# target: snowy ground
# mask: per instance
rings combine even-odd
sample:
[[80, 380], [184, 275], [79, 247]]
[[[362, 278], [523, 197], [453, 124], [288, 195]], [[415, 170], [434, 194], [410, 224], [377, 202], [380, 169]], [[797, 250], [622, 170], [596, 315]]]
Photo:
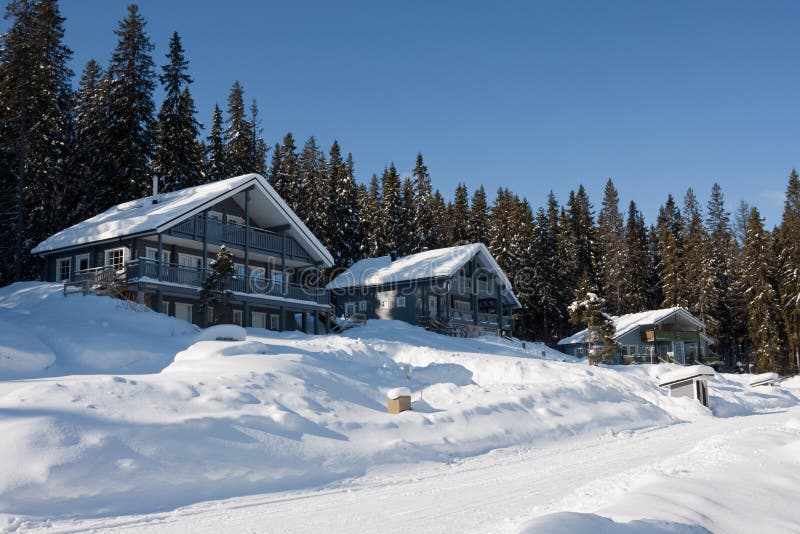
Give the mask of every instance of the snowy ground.
[[[594, 369], [541, 346], [526, 347], [494, 338], [464, 340], [441, 337], [400, 323], [375, 321], [340, 336], [309, 336], [249, 329], [246, 342], [195, 341], [195, 327], [159, 314], [133, 310], [111, 299], [61, 295], [59, 286], [27, 284], [0, 289], [0, 332], [14, 332], [0, 341], [0, 405], [0, 529], [60, 532], [98, 529], [207, 532], [218, 531], [436, 531], [637, 532], [795, 532], [800, 530], [800, 514], [794, 504], [800, 496], [800, 383], [793, 379], [780, 387], [750, 388], [746, 376], [717, 375], [710, 382], [713, 414], [693, 401], [669, 398], [655, 384], [672, 365]], [[413, 389], [414, 412], [386, 415], [386, 391], [399, 385]]]

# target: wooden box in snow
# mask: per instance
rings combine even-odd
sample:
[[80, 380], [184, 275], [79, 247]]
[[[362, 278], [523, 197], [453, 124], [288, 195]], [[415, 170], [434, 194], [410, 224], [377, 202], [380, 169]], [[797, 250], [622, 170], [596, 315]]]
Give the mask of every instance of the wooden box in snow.
[[709, 408], [708, 383], [707, 381], [709, 376], [714, 376], [715, 372], [712, 368], [702, 365], [695, 365], [667, 373], [661, 376], [659, 386], [668, 388], [671, 397], [681, 397], [692, 398], [698, 401], [705, 406]]
[[404, 411], [411, 410], [411, 394], [409, 389], [404, 387], [395, 388], [387, 392], [388, 404], [388, 413], [393, 414], [397, 414]]

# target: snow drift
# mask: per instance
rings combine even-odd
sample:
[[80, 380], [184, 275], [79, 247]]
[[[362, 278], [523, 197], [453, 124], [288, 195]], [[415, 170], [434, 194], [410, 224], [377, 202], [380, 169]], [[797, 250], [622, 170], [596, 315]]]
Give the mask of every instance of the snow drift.
[[[0, 290], [0, 320], [32, 333], [55, 354], [55, 363], [33, 380], [0, 382], [0, 449], [9, 460], [0, 464], [0, 514], [40, 517], [98, 516], [157, 511], [203, 500], [314, 486], [362, 474], [373, 465], [427, 461], [446, 462], [508, 446], [553, 446], [559, 442], [669, 425], [681, 420], [711, 417], [709, 410], [687, 399], [671, 399], [657, 386], [657, 376], [675, 368], [669, 365], [595, 369], [538, 344], [535, 348], [496, 338], [458, 339], [443, 337], [397, 321], [372, 321], [341, 336], [313, 336], [248, 329], [246, 341], [194, 341], [195, 327], [156, 313], [120, 308], [120, 302], [98, 297], [63, 297], [52, 284], [24, 284]], [[746, 378], [717, 376], [710, 379], [711, 409], [720, 417], [797, 404], [797, 397], [782, 387], [750, 389]], [[386, 391], [405, 386], [412, 392], [413, 411], [392, 415], [386, 414]], [[18, 355], [45, 354], [43, 347], [4, 337], [2, 350]]]

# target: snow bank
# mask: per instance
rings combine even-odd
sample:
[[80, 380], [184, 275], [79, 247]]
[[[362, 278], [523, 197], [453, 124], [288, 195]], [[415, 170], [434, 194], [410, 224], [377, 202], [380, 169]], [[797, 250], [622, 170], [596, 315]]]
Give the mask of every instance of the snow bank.
[[529, 534], [573, 534], [577, 533], [612, 534], [711, 534], [708, 530], [702, 527], [671, 522], [648, 520], [637, 520], [617, 523], [613, 520], [599, 515], [588, 513], [562, 512], [542, 516], [531, 521], [524, 526], [520, 533]]
[[[316, 486], [364, 474], [372, 466], [428, 461], [444, 463], [504, 447], [557, 447], [560, 442], [644, 430], [672, 424], [683, 419], [710, 417], [707, 409], [686, 399], [672, 399], [658, 387], [655, 377], [676, 368], [670, 365], [602, 368], [562, 361], [555, 351], [543, 358], [515, 343], [490, 338], [470, 339], [448, 338], [396, 321], [374, 321], [337, 337], [248, 329], [246, 341], [193, 341], [197, 330], [183, 322], [151, 312], [133, 311], [108, 298], [54, 296], [61, 286], [41, 285], [0, 289], [0, 319], [35, 333], [56, 355], [56, 363], [40, 375], [48, 378], [0, 383], [0, 448], [8, 461], [0, 462], [0, 514], [60, 517], [148, 512], [206, 500]], [[752, 390], [742, 378], [712, 377], [710, 392], [715, 415], [745, 413], [799, 402], [787, 389]], [[386, 415], [386, 391], [400, 386], [413, 391], [414, 411], [399, 418]], [[96, 372], [103, 364], [115, 368], [105, 374], [64, 376], [65, 369]], [[118, 367], [125, 362], [136, 363], [137, 375]]]
[[0, 376], [11, 376], [18, 373], [27, 373], [41, 371], [53, 365], [56, 359], [54, 352], [35, 336], [21, 330], [13, 324], [5, 321], [0, 321]]

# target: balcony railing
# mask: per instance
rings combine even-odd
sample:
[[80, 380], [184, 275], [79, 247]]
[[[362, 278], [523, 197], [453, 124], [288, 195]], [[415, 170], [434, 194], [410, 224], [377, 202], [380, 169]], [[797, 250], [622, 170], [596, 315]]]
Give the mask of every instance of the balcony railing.
[[[277, 255], [285, 253], [287, 257], [304, 261], [312, 261], [305, 251], [292, 237], [261, 229], [245, 226], [230, 222], [225, 223], [210, 218], [206, 223], [208, 230], [208, 243], [215, 244], [225, 244], [245, 247], [245, 240], [250, 249]], [[199, 215], [182, 222], [171, 229], [171, 234], [196, 240], [202, 240], [204, 233], [204, 224], [203, 217]]]
[[[238, 275], [227, 278], [225, 285], [227, 290], [235, 292], [268, 296], [272, 297], [314, 302], [319, 304], [328, 305], [330, 301], [328, 292], [321, 288], [303, 286], [298, 284], [276, 282], [265, 278], [261, 273], [248, 276]], [[188, 286], [197, 288], [201, 287], [205, 278], [203, 269], [164, 263], [145, 258], [140, 258], [126, 263], [127, 281], [133, 281], [146, 278], [163, 282]]]

